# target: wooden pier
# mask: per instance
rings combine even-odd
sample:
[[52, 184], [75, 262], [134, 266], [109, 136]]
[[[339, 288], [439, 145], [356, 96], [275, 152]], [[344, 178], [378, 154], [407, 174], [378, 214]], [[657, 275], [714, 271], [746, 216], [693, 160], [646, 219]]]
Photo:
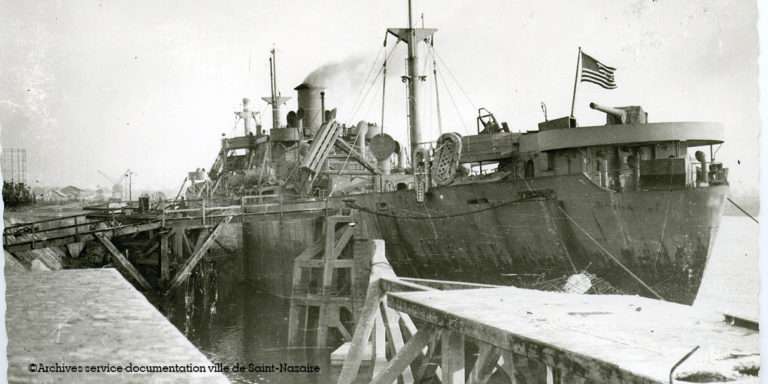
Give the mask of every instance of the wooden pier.
[[[195, 268], [214, 246], [229, 251], [220, 241], [223, 229], [242, 213], [242, 206], [206, 207], [204, 203], [200, 208], [161, 210], [136, 213], [133, 208], [107, 209], [91, 209], [85, 213], [18, 224], [5, 228], [3, 234], [3, 245], [7, 257], [16, 258], [24, 268], [29, 268], [32, 261], [47, 250], [59, 248], [60, 252], [74, 268], [98, 267], [110, 262], [142, 291], [160, 290], [166, 294], [185, 282]], [[96, 261], [91, 261], [82, 254], [99, 255], [103, 253], [105, 257], [96, 257]]]
[[359, 382], [358, 374], [364, 352], [370, 348], [368, 340], [373, 339], [373, 376], [370, 383], [419, 383], [430, 378], [437, 379], [444, 384], [501, 382], [518, 383], [649, 383], [732, 382], [757, 383], [760, 364], [758, 330], [730, 325], [721, 314], [699, 311], [689, 306], [634, 296], [616, 295], [583, 295], [522, 289], [511, 287], [471, 287], [461, 283], [397, 278], [386, 260], [383, 241], [373, 240], [374, 252], [366, 302], [359, 314], [354, 334], [338, 380], [339, 384]]
[[[208, 372], [212, 363], [195, 347], [129, 283], [115, 269], [89, 269], [48, 272], [6, 273], [7, 294], [8, 374], [9, 382], [123, 383], [151, 382], [229, 383], [222, 373]], [[138, 367], [161, 372], [125, 372], [127, 366]], [[84, 372], [90, 370], [112, 370], [108, 373]], [[202, 368], [204, 372], [187, 372]], [[124, 372], [115, 372], [118, 366]], [[74, 369], [79, 372], [65, 372]]]

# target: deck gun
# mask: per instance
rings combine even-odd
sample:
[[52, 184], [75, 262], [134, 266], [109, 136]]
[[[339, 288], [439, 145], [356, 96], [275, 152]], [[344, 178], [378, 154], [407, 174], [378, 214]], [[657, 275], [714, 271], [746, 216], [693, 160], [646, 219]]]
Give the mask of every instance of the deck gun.
[[643, 124], [647, 123], [647, 113], [639, 106], [611, 107], [603, 106], [593, 102], [592, 101], [589, 105], [591, 109], [597, 110], [606, 113], [606, 124], [610, 125], [613, 124]]

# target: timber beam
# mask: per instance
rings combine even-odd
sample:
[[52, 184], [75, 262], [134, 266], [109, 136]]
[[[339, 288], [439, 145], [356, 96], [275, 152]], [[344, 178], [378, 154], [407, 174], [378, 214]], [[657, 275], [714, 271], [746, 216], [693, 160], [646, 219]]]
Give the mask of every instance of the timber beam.
[[139, 272], [108, 238], [101, 234], [95, 234], [95, 236], [101, 244], [105, 247], [122, 269], [128, 273], [130, 277], [138, 283], [141, 287], [143, 289], [148, 291], [152, 289], [151, 285], [149, 284]]
[[231, 220], [233, 216], [228, 216], [219, 222], [213, 230], [201, 243], [196, 249], [190, 258], [186, 260], [182, 268], [178, 271], [165, 292], [166, 295], [172, 290], [184, 282], [190, 275], [192, 271], [210, 248], [223, 229]]
[[4, 248], [10, 252], [51, 247], [56, 246], [63, 246], [69, 243], [76, 242], [94, 240], [99, 234], [103, 237], [119, 237], [136, 234], [137, 233], [151, 231], [161, 228], [161, 222], [157, 221], [143, 224], [132, 224], [81, 232], [77, 234], [60, 235], [56, 236], [27, 240], [19, 242], [11, 242], [4, 244]]

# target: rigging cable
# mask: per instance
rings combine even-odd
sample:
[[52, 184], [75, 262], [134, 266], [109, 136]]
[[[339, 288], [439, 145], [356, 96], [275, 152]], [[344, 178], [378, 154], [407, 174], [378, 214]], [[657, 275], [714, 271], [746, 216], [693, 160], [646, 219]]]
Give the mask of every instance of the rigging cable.
[[439, 93], [437, 73], [437, 64], [434, 51], [434, 36], [430, 41], [430, 45], [431, 49], [430, 52], [432, 56], [433, 71], [434, 85], [436, 101], [436, 107], [438, 127], [438, 134], [442, 135], [443, 132], [440, 102]]
[[[439, 79], [442, 80], [444, 85], [447, 92], [458, 117], [458, 118], [461, 123], [463, 127], [465, 132], [469, 132], [468, 128], [464, 120], [453, 95], [453, 94], [448, 86], [448, 84], [445, 79], [442, 77]], [[434, 47], [432, 50], [433, 50], [434, 53]]]
[[[635, 274], [599, 242], [587, 231], [582, 227], [559, 205], [557, 205], [558, 210], [578, 229], [588, 238], [601, 250], [623, 269], [626, 272], [657, 298], [661, 300], [666, 301], [663, 297], [654, 290], [638, 276]], [[529, 191], [533, 191], [527, 180], [523, 179]]]
[[[372, 62], [370, 67], [364, 80], [361, 84], [356, 94], [357, 97], [349, 110], [354, 110], [358, 103], [360, 102], [360, 98], [376, 68], [380, 58], [385, 51], [383, 50], [378, 52], [375, 58]], [[347, 110], [346, 105], [347, 107], [346, 101], [343, 106], [342, 110]]]
[[[381, 67], [363, 95], [361, 100], [353, 111], [352, 116], [350, 120], [354, 121], [354, 119], [367, 98], [371, 90], [374, 86], [380, 75], [381, 77], [384, 67]], [[398, 44], [394, 45], [387, 56], [386, 54], [384, 61], [388, 61]]]
[[754, 216], [749, 213], [739, 205], [733, 201], [730, 197], [727, 197], [727, 200], [743, 213], [750, 218], [755, 222], [759, 224], [759, 221]]
[[[390, 50], [389, 54], [385, 55], [383, 65], [371, 83], [364, 95], [361, 103], [359, 103], [357, 109], [353, 112], [351, 121], [356, 116], [370, 92], [374, 87], [375, 83], [382, 74], [384, 74], [384, 81], [382, 87], [382, 108], [384, 104], [384, 94], [386, 82], [386, 65], [398, 44], [396, 43], [394, 47]], [[338, 174], [341, 174], [342, 171], [346, 166], [352, 154], [351, 150], [347, 155], [344, 162], [341, 167]], [[353, 149], [357, 144], [360, 136], [359, 131], [352, 145]], [[384, 111], [382, 110], [382, 133], [383, 131], [383, 119]], [[386, 39], [385, 37], [384, 52], [386, 52]], [[361, 160], [366, 161], [364, 157]]]
[[473, 108], [473, 109], [477, 110], [476, 106], [473, 102], [456, 77], [450, 69], [443, 58], [439, 55], [432, 46], [433, 53], [438, 59], [442, 65], [447, 71], [467, 100]]
[[[385, 131], [384, 129], [385, 113], [386, 88], [387, 70], [387, 66], [388, 56], [385, 57], [383, 64], [382, 92], [381, 109], [381, 131], [382, 135]], [[387, 40], [388, 34], [385, 34], [385, 38], [383, 43], [384, 51], [386, 51]]]
[[593, 242], [597, 245], [600, 250], [601, 250], [615, 262], [626, 272], [657, 298], [661, 300], [666, 301], [663, 297], [654, 290], [639, 277], [636, 275], [610, 252], [604, 247], [571, 217], [562, 207], [558, 205], [558, 208], [571, 223], [578, 229], [582, 232]]

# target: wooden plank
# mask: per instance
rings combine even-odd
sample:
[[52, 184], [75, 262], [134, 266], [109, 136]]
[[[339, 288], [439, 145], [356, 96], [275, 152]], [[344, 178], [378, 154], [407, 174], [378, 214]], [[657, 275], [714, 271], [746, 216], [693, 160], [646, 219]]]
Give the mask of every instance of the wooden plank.
[[[203, 242], [207, 239], [210, 232], [209, 232], [208, 228], [201, 228], [199, 232], [198, 233], [196, 241], [194, 246], [193, 249], [199, 249]], [[213, 239], [214, 243], [217, 239]]]
[[318, 241], [303, 250], [294, 260], [300, 260], [302, 261], [311, 259], [320, 253], [323, 249], [323, 241]]
[[346, 343], [346, 341], [351, 341], [352, 337], [352, 335], [351, 334], [340, 320], [335, 321], [335, 326], [339, 331], [342, 335], [342, 336]]
[[444, 280], [427, 279], [406, 277], [399, 277], [400, 280], [425, 286], [441, 290], [466, 289], [489, 288], [501, 288], [505, 286], [495, 285], [463, 282]]
[[401, 311], [400, 316], [401, 330], [403, 330], [403, 333], [406, 338], [406, 341], [416, 333], [417, 329], [414, 323], [410, 317], [407, 313], [402, 313]]
[[373, 331], [374, 335], [373, 340], [373, 376], [375, 376], [387, 366], [386, 349], [386, 331], [384, 325], [381, 311], [379, 310], [376, 315], [374, 327]]
[[442, 380], [442, 384], [465, 384], [465, 358], [464, 335], [458, 332], [452, 331], [444, 331], [441, 337], [441, 358]]
[[332, 259], [337, 259], [352, 237], [355, 231], [354, 227], [349, 225], [345, 225], [341, 236], [337, 241], [336, 239], [335, 245], [333, 249], [333, 255]]
[[428, 344], [435, 334], [435, 328], [427, 326], [417, 332], [417, 334], [410, 340], [404, 346], [400, 351], [379, 374], [374, 376], [370, 384], [392, 384], [397, 378], [410, 364], [417, 356], [421, 354], [421, 350]]
[[215, 228], [201, 245], [185, 263], [173, 279], [165, 293], [167, 295], [170, 291], [178, 286], [187, 279], [196, 265], [202, 258], [226, 225], [230, 222], [232, 217], [228, 216], [217, 224]]
[[9, 242], [4, 244], [5, 249], [12, 252], [16, 251], [36, 249], [57, 246], [63, 246], [69, 243], [73, 242], [95, 240], [95, 235], [101, 234], [107, 237], [119, 237], [131, 235], [141, 232], [156, 230], [161, 227], [160, 221], [148, 223], [123, 225], [115, 227], [98, 229], [79, 233], [79, 235], [72, 234], [51, 236], [52, 237], [39, 237], [37, 236], [33, 239], [16, 242]]
[[379, 284], [381, 285], [383, 290], [388, 293], [395, 292], [425, 291], [437, 291], [437, 289], [433, 288], [427, 286], [405, 281], [401, 280], [396, 277], [384, 277], [379, 280]]
[[[386, 297], [380, 304], [383, 321], [389, 337], [389, 345], [391, 346], [392, 354], [393, 356], [399, 352], [404, 346], [403, 336], [399, 326], [399, 317], [395, 311], [386, 306]], [[404, 369], [401, 376], [403, 383], [408, 384], [414, 383], [413, 375], [410, 366]]]
[[[308, 260], [302, 260], [294, 261], [297, 266], [305, 268], [321, 268], [325, 266], [326, 262], [321, 259], [310, 259]], [[352, 268], [354, 264], [354, 259], [338, 259], [330, 262], [331, 266], [335, 269], [342, 268]]]
[[113, 258], [121, 267], [125, 271], [141, 286], [141, 288], [148, 291], [152, 289], [151, 286], [130, 262], [115, 246], [111, 241], [101, 234], [96, 234], [95, 236], [99, 241], [108, 251], [113, 257]]

